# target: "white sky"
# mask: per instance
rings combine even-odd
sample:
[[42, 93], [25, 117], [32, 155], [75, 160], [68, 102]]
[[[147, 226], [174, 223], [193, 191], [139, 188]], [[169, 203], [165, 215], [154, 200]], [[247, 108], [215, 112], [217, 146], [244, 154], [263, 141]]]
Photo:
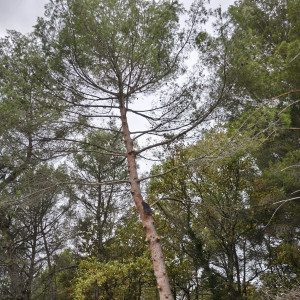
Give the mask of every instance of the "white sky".
[[[11, 29], [16, 30], [24, 34], [31, 32], [33, 28], [32, 27], [36, 22], [38, 16], [44, 16], [44, 6], [49, 0], [0, 0], [0, 37], [4, 37], [7, 29]], [[233, 4], [234, 0], [211, 0], [211, 7], [215, 8], [221, 5], [222, 9], [226, 10], [229, 5]], [[183, 0], [182, 2], [188, 6], [193, 0]]]
[[0, 0], [0, 36], [3, 37], [6, 33], [6, 29], [13, 29], [19, 31], [24, 34], [33, 30], [32, 26], [35, 25], [38, 16], [43, 16], [44, 10], [44, 6], [49, 0]]

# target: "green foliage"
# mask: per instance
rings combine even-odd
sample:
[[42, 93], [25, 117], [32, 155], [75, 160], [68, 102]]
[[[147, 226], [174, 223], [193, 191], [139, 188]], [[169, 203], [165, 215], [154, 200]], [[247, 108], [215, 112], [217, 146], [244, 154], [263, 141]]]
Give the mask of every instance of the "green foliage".
[[[256, 279], [261, 271], [259, 267], [260, 262], [265, 261], [273, 262], [278, 267], [286, 266], [282, 274], [294, 274], [290, 277], [296, 276], [297, 263], [290, 258], [300, 252], [291, 241], [286, 240], [291, 250], [282, 252], [278, 249], [285, 249], [285, 243], [282, 239], [286, 239], [289, 232], [290, 238], [297, 239], [296, 231], [283, 229], [284, 216], [289, 215], [289, 219], [293, 221], [293, 209], [288, 206], [271, 218], [276, 207], [271, 204], [286, 197], [284, 193], [273, 179], [264, 177], [257, 166], [254, 154], [259, 148], [250, 146], [230, 154], [220, 150], [215, 158], [207, 155], [227, 145], [228, 133], [213, 131], [208, 134], [195, 146], [175, 149], [167, 160], [160, 165], [153, 168], [153, 174], [163, 173], [168, 170], [173, 169], [173, 171], [162, 176], [152, 179], [148, 191], [149, 202], [156, 202], [168, 233], [174, 232], [175, 244], [183, 245], [179, 248], [173, 247], [177, 253], [185, 253], [187, 259], [192, 261], [202, 273], [197, 290], [208, 291], [214, 299], [232, 299], [233, 295], [238, 298], [251, 292], [251, 282], [248, 278]], [[278, 262], [271, 252], [278, 254]], [[274, 269], [269, 264], [267, 270]], [[281, 247], [275, 247], [277, 242]]]
[[299, 1], [289, 1], [269, 0], [262, 3], [251, 0], [240, 1], [229, 9], [229, 15], [234, 26], [234, 31], [231, 41], [234, 46], [229, 59], [233, 64], [231, 69], [236, 72], [237, 86], [244, 88], [253, 97], [257, 99], [271, 98], [285, 91], [296, 89], [299, 87], [299, 83], [297, 73], [299, 73], [299, 59], [292, 60], [299, 52], [299, 26], [299, 16], [295, 17], [299, 11]]
[[[12, 30], [0, 43], [0, 299], [93, 299], [139, 299], [154, 299], [158, 297], [148, 248], [135, 210], [128, 205], [128, 188], [110, 183], [127, 180], [128, 173], [124, 164], [126, 152], [120, 134], [120, 123], [110, 121], [118, 117], [117, 109], [125, 106], [129, 113], [138, 93], [156, 91], [163, 83], [162, 79], [173, 79], [180, 68], [179, 60], [185, 37], [179, 30], [179, 15], [183, 7], [175, 1], [113, 0], [51, 0], [47, 7], [47, 19], [39, 19], [33, 35], [24, 36]], [[298, 0], [240, 0], [230, 7], [227, 13], [215, 12], [214, 37], [200, 29], [194, 40], [204, 67], [210, 72], [211, 93], [197, 103], [190, 101], [190, 94], [201, 86], [199, 77], [181, 93], [171, 97], [161, 96], [163, 123], [154, 127], [157, 118], [154, 108], [148, 119], [158, 135], [171, 142], [176, 135], [167, 130], [173, 124], [180, 129], [202, 118], [202, 113], [195, 109], [204, 101], [206, 109], [213, 100], [220, 106], [219, 116], [224, 126], [211, 125], [212, 129], [201, 132], [199, 140], [188, 147], [184, 140], [167, 148], [166, 159], [151, 169], [153, 177], [147, 187], [147, 203], [152, 204], [153, 216], [160, 236], [174, 299], [199, 299], [203, 293], [204, 299], [274, 299], [283, 292], [286, 297], [295, 293], [300, 280], [299, 217], [299, 141], [300, 115], [299, 100], [300, 42], [300, 4]], [[55, 167], [44, 162], [70, 153], [65, 166]], [[185, 110], [188, 124], [169, 117], [183, 115], [185, 105], [195, 111]], [[63, 238], [72, 239], [74, 251], [67, 248]], [[97, 117], [109, 117], [109, 122], [99, 124]], [[82, 135], [75, 141], [77, 132]], [[77, 211], [70, 209], [76, 204]]]
[[[299, 205], [297, 198], [299, 187], [299, 133], [300, 122], [299, 113], [299, 60], [299, 45], [300, 37], [298, 29], [300, 24], [299, 19], [299, 1], [287, 1], [269, 0], [262, 3], [250, 0], [245, 0], [230, 8], [228, 13], [229, 21], [233, 26], [232, 33], [226, 40], [228, 46], [226, 52], [228, 56], [228, 77], [233, 88], [228, 100], [229, 105], [234, 104], [234, 122], [229, 126], [238, 127], [243, 134], [260, 135], [262, 144], [254, 153], [257, 165], [261, 171], [264, 179], [270, 182], [278, 189], [282, 191], [281, 199], [287, 199], [296, 198], [292, 201], [282, 202], [278, 205], [269, 233], [273, 236], [280, 236], [283, 244], [287, 243], [297, 252], [298, 250], [293, 243], [293, 239], [297, 240], [299, 238], [297, 222], [299, 211]], [[243, 126], [238, 125], [236, 107], [238, 103], [242, 104], [239, 110], [244, 117]], [[275, 242], [271, 241], [269, 247], [276, 249]], [[286, 270], [282, 273], [291, 273], [297, 278], [295, 273]], [[297, 268], [291, 261], [288, 267]], [[281, 270], [282, 264], [278, 262], [277, 268]], [[267, 99], [268, 100], [260, 107], [260, 103]]]
[[49, 71], [44, 63], [44, 54], [35, 40], [30, 37], [24, 36], [16, 32], [12, 31], [9, 36], [1, 40], [0, 56], [1, 62], [0, 76], [1, 84], [1, 120], [3, 123], [1, 127], [1, 135], [11, 133], [12, 128], [21, 134], [27, 136], [33, 132], [42, 131], [46, 126], [49, 132], [52, 124], [59, 120], [62, 111], [65, 107], [58, 104], [57, 98], [51, 95], [45, 86], [42, 84], [41, 79], [49, 75]]
[[91, 259], [83, 261], [79, 264], [79, 269], [74, 288], [74, 299], [89, 299], [92, 297], [95, 281], [100, 289], [99, 299], [138, 299], [140, 291], [138, 289], [139, 282], [144, 282], [152, 271], [151, 262], [148, 257], [148, 255], [132, 259], [124, 260], [122, 262], [114, 261], [106, 263], [101, 263], [95, 259]]
[[[123, 143], [118, 133], [114, 134], [99, 130], [92, 133], [87, 134], [86, 138], [83, 140], [81, 148], [82, 148], [81, 152], [74, 154], [74, 162], [76, 165], [76, 169], [82, 170], [90, 177], [90, 181], [96, 181], [101, 182], [126, 178], [126, 174], [124, 170], [124, 158], [121, 156], [114, 156], [110, 153], [122, 153], [125, 151]], [[117, 128], [111, 128], [116, 131], [117, 131]]]
[[15, 181], [26, 169], [36, 165], [41, 161], [48, 160], [59, 153], [63, 149], [64, 142], [56, 142], [56, 149], [54, 149], [54, 140], [61, 139], [67, 135], [71, 126], [67, 125], [62, 121], [62, 113], [66, 111], [67, 106], [59, 101], [58, 97], [61, 91], [57, 86], [56, 95], [52, 93], [54, 82], [51, 78], [49, 69], [45, 62], [45, 56], [38, 42], [30, 36], [26, 37], [17, 32], [11, 31], [8, 36], [0, 41], [0, 146], [1, 150], [0, 165], [0, 191], [5, 194], [5, 188], [11, 183]]
[[6, 282], [12, 299], [31, 297], [39, 292], [41, 287], [36, 280], [43, 272], [44, 266], [49, 264], [51, 260], [50, 254], [54, 255], [64, 247], [64, 240], [67, 233], [66, 224], [66, 213], [69, 208], [68, 203], [64, 203], [60, 202], [67, 189], [59, 184], [67, 178], [63, 167], [55, 169], [54, 167], [40, 164], [39, 168], [30, 167], [24, 172], [7, 192], [7, 198], [1, 199], [0, 228], [1, 232], [0, 239], [0, 249], [1, 253], [0, 262], [5, 271], [1, 274], [1, 289], [3, 285], [2, 279]]
[[[158, 3], [145, 1], [120, 0], [116, 1], [106, 0], [95, 0], [81, 1], [75, 0], [59, 2], [52, 1], [48, 8], [49, 21], [40, 19], [36, 27], [36, 35], [40, 36], [46, 47], [50, 38], [56, 45], [55, 50], [51, 53], [52, 57], [50, 63], [54, 70], [61, 74], [65, 72], [76, 63], [80, 67], [76, 76], [72, 78], [74, 86], [79, 90], [79, 84], [88, 86], [92, 90], [99, 89], [103, 93], [113, 94], [119, 91], [121, 81], [125, 92], [129, 95], [141, 90], [145, 91], [154, 88], [161, 79], [173, 73], [177, 69], [176, 59], [173, 55], [173, 51], [178, 47], [175, 33], [178, 28], [178, 14], [181, 6], [175, 1], [163, 1]], [[73, 76], [69, 72], [68, 76]]]
[[71, 175], [74, 182], [83, 184], [73, 188], [73, 195], [76, 200], [78, 209], [81, 213], [78, 216], [77, 224], [74, 229], [75, 237], [80, 233], [78, 237], [77, 246], [80, 252], [98, 257], [101, 261], [106, 260], [110, 252], [106, 248], [106, 241], [110, 239], [115, 228], [116, 224], [117, 212], [120, 206], [125, 206], [127, 199], [125, 192], [122, 187], [113, 184], [103, 185], [104, 182], [111, 182], [127, 179], [124, 156], [114, 156], [109, 153], [120, 153], [124, 152], [124, 147], [119, 133], [114, 134], [103, 131], [98, 131], [90, 134], [82, 141], [81, 151], [73, 154], [73, 165]]
[[[66, 248], [65, 250], [60, 253], [53, 256], [53, 264], [50, 271], [48, 267], [36, 277], [34, 283], [34, 289], [32, 297], [34, 299], [42, 299], [54, 297], [59, 300], [73, 300], [73, 281], [76, 276], [77, 265], [78, 263], [78, 258], [71, 249]], [[55, 288], [51, 286], [51, 282], [55, 282]]]

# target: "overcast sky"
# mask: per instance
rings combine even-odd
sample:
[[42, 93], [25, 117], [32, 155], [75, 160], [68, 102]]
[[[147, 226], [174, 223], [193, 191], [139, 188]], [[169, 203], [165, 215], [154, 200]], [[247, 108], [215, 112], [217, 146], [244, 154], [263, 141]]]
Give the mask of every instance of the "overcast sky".
[[[33, 28], [32, 27], [36, 22], [38, 16], [43, 16], [44, 12], [44, 6], [49, 0], [0, 0], [0, 36], [4, 37], [7, 29], [13, 29], [18, 31], [24, 34], [31, 32]], [[233, 4], [234, 0], [211, 0], [211, 7], [218, 7], [220, 4], [224, 10], [229, 6], [227, 5]], [[184, 0], [184, 2], [191, 2], [191, 0]]]
[[25, 34], [32, 31], [32, 26], [35, 25], [38, 16], [43, 16], [44, 10], [44, 6], [49, 0], [0, 0], [0, 35], [3, 37], [6, 33], [6, 29], [13, 29], [21, 32]]

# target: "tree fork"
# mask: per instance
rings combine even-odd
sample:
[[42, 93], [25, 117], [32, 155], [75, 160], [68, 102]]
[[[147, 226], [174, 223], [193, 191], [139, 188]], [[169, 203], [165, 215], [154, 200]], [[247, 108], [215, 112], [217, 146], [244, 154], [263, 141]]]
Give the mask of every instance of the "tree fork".
[[126, 108], [121, 105], [120, 110], [122, 125], [124, 141], [127, 153], [127, 159], [130, 183], [131, 185], [131, 189], [130, 191], [140, 216], [142, 223], [146, 236], [146, 240], [149, 244], [154, 270], [154, 274], [156, 278], [158, 291], [159, 292], [160, 300], [173, 300], [170, 287], [164, 259], [160, 242], [160, 238], [156, 232], [152, 215], [144, 213], [142, 202], [143, 202], [143, 198], [141, 194], [140, 184], [137, 172], [136, 161], [136, 155], [133, 146], [133, 141], [131, 138], [127, 120], [126, 112]]

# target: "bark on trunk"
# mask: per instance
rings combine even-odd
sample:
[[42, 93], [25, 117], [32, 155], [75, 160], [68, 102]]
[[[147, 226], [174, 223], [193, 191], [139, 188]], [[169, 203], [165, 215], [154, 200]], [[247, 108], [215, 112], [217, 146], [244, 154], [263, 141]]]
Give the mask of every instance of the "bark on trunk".
[[137, 172], [136, 159], [135, 152], [133, 146], [133, 142], [131, 138], [127, 120], [126, 112], [126, 108], [121, 104], [120, 110], [124, 140], [127, 152], [127, 158], [129, 175], [131, 187], [131, 193], [136, 206], [139, 213], [146, 236], [146, 241], [149, 245], [151, 253], [154, 270], [154, 274], [156, 278], [160, 299], [168, 300], [173, 299], [166, 270], [164, 259], [160, 242], [160, 238], [157, 234], [155, 228], [153, 219], [151, 215], [144, 213], [142, 202], [143, 200], [141, 193], [140, 184]]

